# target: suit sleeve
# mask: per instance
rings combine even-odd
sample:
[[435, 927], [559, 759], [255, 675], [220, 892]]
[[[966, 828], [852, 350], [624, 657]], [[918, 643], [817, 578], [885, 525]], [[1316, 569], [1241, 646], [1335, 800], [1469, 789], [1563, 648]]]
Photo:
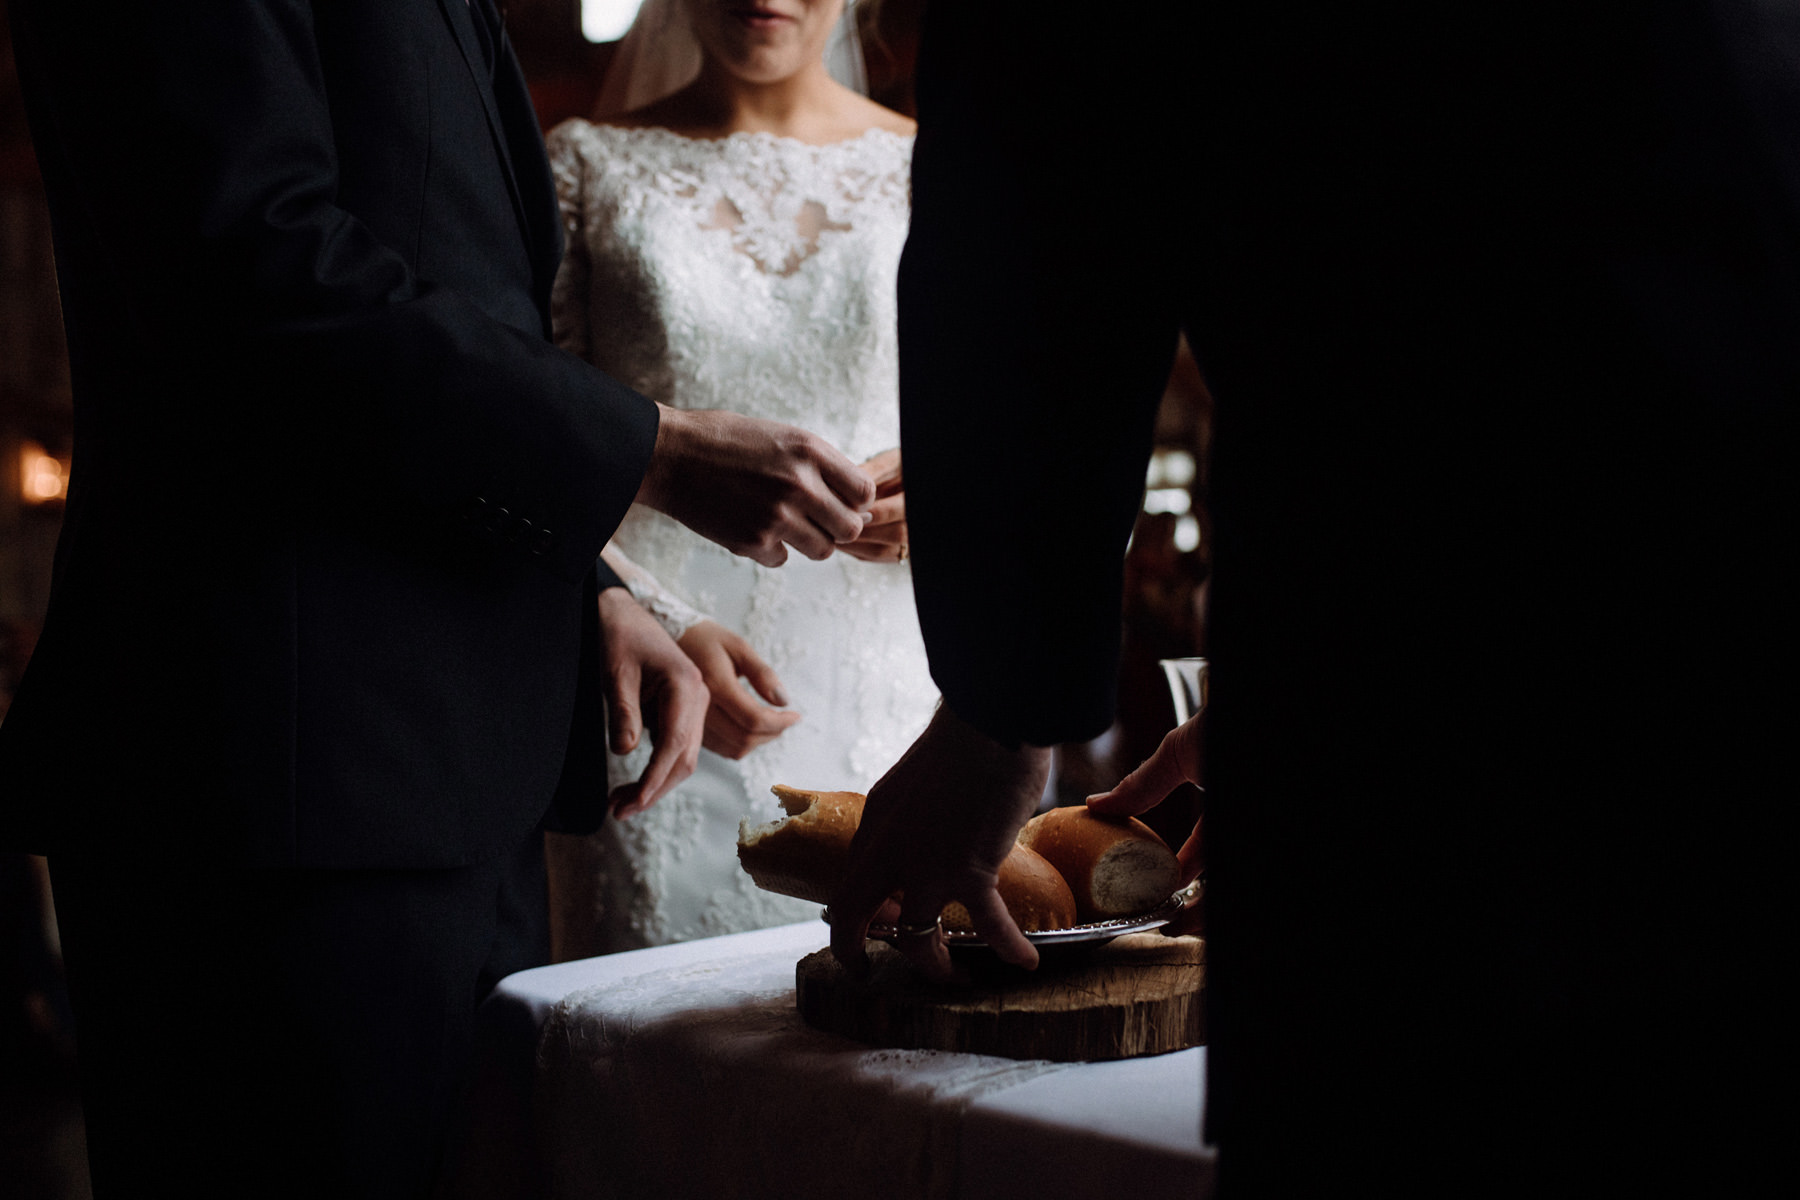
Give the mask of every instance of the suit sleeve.
[[1112, 721], [1119, 643], [1123, 556], [1139, 508], [1156, 407], [1172, 360], [1178, 321], [1165, 210], [1168, 186], [1146, 170], [1160, 162], [1155, 128], [1140, 120], [1131, 137], [1085, 106], [1108, 47], [1038, 27], [1049, 24], [1007, 5], [934, 5], [928, 12], [918, 86], [920, 128], [913, 165], [913, 215], [899, 279], [902, 427], [916, 596], [933, 675], [952, 711], [1001, 741], [1044, 745], [1095, 737]]
[[231, 480], [235, 502], [252, 503], [265, 478], [306, 485], [322, 509], [346, 495], [377, 534], [467, 520], [572, 581], [583, 577], [634, 496], [654, 445], [657, 413], [648, 401], [532, 332], [495, 320], [458, 292], [416, 278], [404, 259], [340, 205], [332, 119], [307, 0], [192, 0], [173, 6], [118, 1], [77, 6], [23, 1], [12, 14], [33, 61], [34, 125], [47, 180], [80, 205], [87, 258], [108, 264], [125, 298], [121, 346], [146, 355], [145, 377], [190, 379], [193, 386], [157, 392], [159, 427], [191, 427], [244, 472]]

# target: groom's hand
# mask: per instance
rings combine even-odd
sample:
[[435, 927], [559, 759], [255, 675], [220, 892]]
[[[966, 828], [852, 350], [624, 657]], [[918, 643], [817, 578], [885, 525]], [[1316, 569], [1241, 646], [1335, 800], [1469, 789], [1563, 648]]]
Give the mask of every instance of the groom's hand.
[[877, 494], [873, 480], [846, 457], [818, 436], [772, 421], [721, 411], [686, 411], [663, 406], [655, 448], [637, 498], [732, 551], [771, 568], [785, 563], [788, 546], [817, 561], [829, 557], [836, 546], [854, 541], [862, 532]]
[[711, 696], [700, 671], [654, 619], [621, 586], [602, 589], [599, 600], [610, 746], [620, 756], [635, 748], [646, 730], [654, 743], [651, 758], [639, 780], [614, 789], [609, 799], [613, 815], [621, 819], [642, 811], [694, 771]]
[[899, 894], [897, 947], [926, 977], [942, 982], [955, 978], [944, 939], [934, 925], [946, 903], [960, 900], [968, 910], [978, 932], [1003, 960], [1028, 968], [1037, 966], [1038, 954], [1006, 909], [995, 887], [999, 866], [1040, 799], [1047, 780], [1051, 750], [1037, 747], [1010, 748], [997, 743], [941, 705], [929, 728], [870, 792], [851, 850], [844, 884], [831, 904], [833, 954], [849, 968], [862, 967], [867, 924]]

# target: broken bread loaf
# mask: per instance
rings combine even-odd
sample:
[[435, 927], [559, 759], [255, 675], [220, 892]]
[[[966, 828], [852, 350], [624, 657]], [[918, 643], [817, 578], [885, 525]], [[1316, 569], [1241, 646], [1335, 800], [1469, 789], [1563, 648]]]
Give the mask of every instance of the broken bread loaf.
[[[1075, 922], [1077, 905], [1069, 885], [1048, 861], [1026, 847], [1014, 844], [998, 870], [997, 892], [1022, 931], [1039, 931], [1071, 928]], [[944, 907], [941, 919], [946, 929], [974, 929], [974, 924], [964, 904], [954, 901]]]
[[[843, 881], [851, 841], [862, 813], [864, 796], [850, 792], [818, 792], [776, 785], [773, 789], [787, 816], [765, 825], [740, 824], [738, 859], [759, 888], [824, 904], [829, 903]], [[996, 889], [1021, 929], [1032, 931], [1069, 928], [1075, 921], [1076, 903], [1068, 885], [1053, 866], [1027, 848], [1015, 845], [1000, 869]], [[944, 908], [943, 921], [946, 928], [972, 929], [972, 923], [962, 903], [953, 903]]]
[[776, 785], [772, 789], [787, 815], [773, 822], [754, 826], [747, 820], [740, 823], [738, 860], [759, 888], [827, 905], [842, 881], [852, 839], [861, 817], [865, 796], [851, 792], [818, 792]]
[[1079, 919], [1084, 923], [1137, 916], [1167, 901], [1179, 885], [1180, 868], [1175, 855], [1156, 833], [1135, 817], [1104, 816], [1081, 806], [1054, 808], [1028, 821], [1018, 836], [1018, 843], [1041, 854], [1062, 876], [1073, 891]]

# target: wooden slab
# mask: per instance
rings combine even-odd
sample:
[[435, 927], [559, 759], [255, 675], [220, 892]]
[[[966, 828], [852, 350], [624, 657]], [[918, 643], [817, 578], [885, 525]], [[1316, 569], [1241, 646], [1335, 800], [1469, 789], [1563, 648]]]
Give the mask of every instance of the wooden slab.
[[991, 958], [959, 960], [974, 976], [966, 988], [947, 988], [922, 981], [900, 953], [884, 943], [868, 943], [872, 969], [866, 979], [854, 980], [825, 949], [801, 959], [797, 966], [797, 1007], [807, 1023], [875, 1046], [936, 1049], [1058, 1061], [1099, 1061], [1158, 1054], [1204, 1044], [1202, 939], [1140, 934], [1124, 936], [1077, 957], [1045, 958], [1036, 972], [1020, 971]]

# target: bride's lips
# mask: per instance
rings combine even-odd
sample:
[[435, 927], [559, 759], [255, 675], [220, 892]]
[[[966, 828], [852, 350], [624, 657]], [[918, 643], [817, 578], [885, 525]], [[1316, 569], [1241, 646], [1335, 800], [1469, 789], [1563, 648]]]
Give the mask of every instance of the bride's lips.
[[758, 6], [746, 6], [730, 10], [732, 17], [750, 29], [760, 31], [774, 30], [784, 22], [793, 22], [795, 18], [771, 9]]

